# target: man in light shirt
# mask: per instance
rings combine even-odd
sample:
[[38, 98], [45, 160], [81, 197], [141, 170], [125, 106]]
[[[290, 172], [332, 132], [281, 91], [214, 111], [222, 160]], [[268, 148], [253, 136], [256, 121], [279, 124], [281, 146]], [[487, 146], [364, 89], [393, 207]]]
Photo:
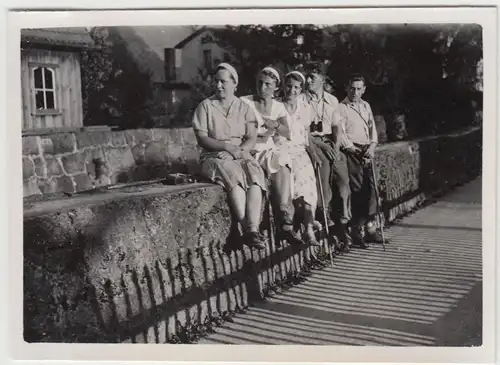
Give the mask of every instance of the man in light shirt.
[[362, 96], [366, 89], [365, 79], [361, 76], [355, 76], [350, 81], [347, 87], [347, 96], [339, 105], [336, 111], [336, 118], [343, 131], [344, 138], [340, 140], [340, 148], [346, 158], [351, 198], [351, 208], [352, 212], [351, 225], [351, 235], [354, 242], [364, 248], [368, 247], [368, 242], [374, 242], [378, 243], [382, 241], [381, 233], [377, 231], [374, 221], [377, 210], [377, 205], [375, 189], [375, 181], [371, 167], [378, 142], [377, 132], [372, 111], [369, 103], [363, 100]]
[[[347, 247], [351, 245], [351, 239], [345, 226], [350, 218], [350, 195], [348, 175], [345, 158], [340, 151], [341, 141], [343, 137], [342, 130], [335, 117], [335, 113], [339, 105], [338, 98], [324, 90], [326, 75], [325, 64], [318, 62], [311, 62], [305, 66], [306, 82], [306, 91], [303, 98], [311, 107], [313, 115], [313, 121], [310, 128], [311, 144], [320, 160], [318, 179], [321, 179], [329, 227], [333, 225], [332, 216], [338, 225], [340, 222], [339, 238]], [[332, 202], [339, 202], [340, 207], [332, 210]], [[322, 210], [321, 202], [319, 202], [318, 213]]]

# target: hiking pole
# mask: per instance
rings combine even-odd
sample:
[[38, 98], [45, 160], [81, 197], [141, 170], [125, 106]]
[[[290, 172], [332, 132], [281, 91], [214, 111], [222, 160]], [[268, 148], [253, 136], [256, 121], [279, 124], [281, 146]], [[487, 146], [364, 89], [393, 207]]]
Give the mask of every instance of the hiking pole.
[[381, 212], [380, 199], [378, 188], [378, 182], [375, 169], [375, 164], [373, 160], [373, 158], [370, 162], [371, 166], [371, 170], [374, 181], [374, 187], [376, 198], [376, 207], [377, 215], [376, 213], [378, 224], [379, 224], [382, 238], [382, 243], [384, 252], [386, 250], [385, 241], [383, 222], [383, 220], [380, 216]]
[[281, 242], [278, 242], [279, 238], [275, 233], [276, 231], [276, 225], [275, 218], [273, 212], [272, 200], [270, 194], [266, 197], [267, 199], [268, 217], [269, 225], [268, 229], [269, 251], [269, 257], [268, 261], [269, 269], [267, 270], [271, 270], [271, 275], [272, 281], [274, 284], [276, 274], [274, 270], [273, 259], [273, 249], [276, 253], [278, 250], [278, 246], [281, 247]]
[[322, 207], [326, 236], [327, 234], [326, 240], [329, 251], [330, 262], [332, 267], [333, 267], [332, 247], [331, 248], [329, 240], [330, 238], [328, 223], [326, 210], [324, 196], [322, 184], [319, 171], [319, 167], [320, 166], [316, 165], [316, 173], [319, 184], [320, 195], [322, 203]]

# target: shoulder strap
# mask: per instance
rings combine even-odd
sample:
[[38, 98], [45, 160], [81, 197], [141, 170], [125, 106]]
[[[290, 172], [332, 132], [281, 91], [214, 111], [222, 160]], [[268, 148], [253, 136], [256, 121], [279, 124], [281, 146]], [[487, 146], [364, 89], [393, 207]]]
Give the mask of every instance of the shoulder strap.
[[367, 121], [358, 110], [350, 106], [349, 107], [357, 113], [365, 123], [365, 124], [368, 128], [369, 130], [372, 127], [371, 123], [368, 119]]

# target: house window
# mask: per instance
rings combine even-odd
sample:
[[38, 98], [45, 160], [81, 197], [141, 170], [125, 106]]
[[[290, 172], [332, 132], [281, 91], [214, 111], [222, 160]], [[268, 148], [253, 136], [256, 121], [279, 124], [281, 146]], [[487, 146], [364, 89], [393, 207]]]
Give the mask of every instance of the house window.
[[55, 72], [54, 68], [42, 66], [37, 66], [32, 69], [32, 73], [34, 100], [35, 109], [37, 112], [42, 111], [54, 111], [57, 107], [56, 103], [55, 84]]
[[211, 50], [203, 50], [203, 55], [204, 65], [205, 69], [210, 70], [211, 70], [212, 66], [212, 57]]

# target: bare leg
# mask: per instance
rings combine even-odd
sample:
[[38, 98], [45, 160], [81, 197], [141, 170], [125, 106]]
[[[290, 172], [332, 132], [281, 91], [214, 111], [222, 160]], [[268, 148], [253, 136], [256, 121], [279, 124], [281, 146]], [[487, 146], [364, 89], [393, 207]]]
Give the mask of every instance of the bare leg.
[[273, 192], [277, 195], [277, 199], [279, 204], [280, 216], [281, 214], [280, 221], [281, 221], [279, 233], [278, 234], [289, 243], [293, 244], [298, 243], [302, 243], [302, 241], [299, 233], [294, 231], [294, 227], [293, 223], [294, 219], [294, 207], [291, 195], [291, 170], [287, 167], [283, 167], [271, 177]]
[[305, 203], [304, 206], [304, 220], [305, 228], [306, 230], [305, 235], [307, 238], [307, 242], [312, 245], [318, 246], [320, 245], [315, 236], [313, 222], [314, 224], [314, 214], [313, 207], [309, 204]]
[[229, 194], [233, 213], [240, 224], [242, 228], [244, 241], [248, 246], [260, 249], [265, 249], [266, 246], [259, 234], [258, 230], [260, 218], [260, 209], [262, 198], [261, 188], [257, 185], [253, 185], [246, 191], [239, 186], [234, 187]]
[[253, 185], [248, 188], [246, 195], [247, 199], [246, 210], [246, 215], [248, 222], [248, 228], [249, 232], [258, 232], [259, 228], [261, 211], [262, 199], [262, 192], [261, 188], [257, 185]]
[[288, 218], [293, 219], [293, 208], [291, 200], [291, 173], [288, 167], [281, 167], [279, 171], [273, 174], [271, 178], [274, 192], [277, 194], [279, 206], [281, 213], [288, 213], [289, 217], [285, 217]]
[[240, 223], [244, 230], [246, 229], [245, 218], [245, 211], [247, 198], [247, 194], [241, 186], [237, 185], [230, 191], [229, 195], [232, 208], [236, 218]]
[[304, 223], [307, 228], [310, 225], [312, 228], [314, 221], [314, 212], [312, 206], [309, 204], [305, 203], [304, 206]]

